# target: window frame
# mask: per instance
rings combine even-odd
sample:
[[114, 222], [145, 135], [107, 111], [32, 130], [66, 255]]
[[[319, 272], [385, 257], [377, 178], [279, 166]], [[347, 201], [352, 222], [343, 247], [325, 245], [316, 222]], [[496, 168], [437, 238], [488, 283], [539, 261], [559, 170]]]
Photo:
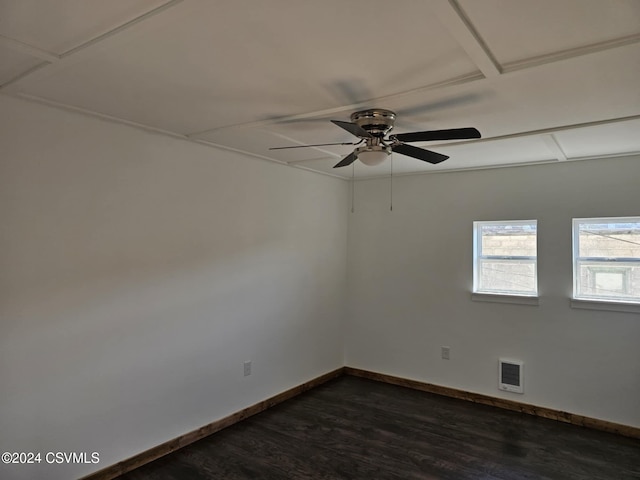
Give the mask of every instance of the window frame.
[[[537, 305], [537, 301], [539, 293], [538, 278], [538, 239], [537, 230], [538, 224], [537, 219], [531, 219], [527, 220], [507, 220], [473, 221], [473, 276], [472, 299], [477, 300], [484, 300], [495, 298], [505, 303], [516, 303], [533, 304]], [[480, 290], [480, 266], [482, 260], [526, 261], [532, 262], [534, 269], [534, 277], [535, 291], [530, 292], [520, 291], [511, 291], [497, 290], [493, 291], [485, 289]], [[481, 227], [494, 225], [499, 226], [516, 225], [531, 225], [535, 225], [536, 231], [535, 241], [536, 249], [536, 256], [508, 255], [482, 255], [482, 240]], [[521, 303], [518, 299], [524, 300]], [[535, 300], [533, 303], [528, 300]]]
[[[620, 266], [629, 265], [629, 269], [636, 265], [640, 267], [640, 257], [580, 257], [580, 225], [589, 224], [639, 223], [640, 223], [640, 216], [628, 216], [624, 217], [598, 217], [572, 218], [572, 257], [573, 279], [572, 307], [587, 308], [589, 304], [610, 304], [629, 305], [635, 308], [640, 307], [640, 298], [627, 297], [623, 296], [600, 296], [581, 293], [580, 270], [581, 263], [589, 262], [596, 263], [596, 265], [584, 265], [588, 268], [605, 269], [611, 268], [616, 269], [616, 264]], [[579, 306], [583, 302], [585, 306]]]

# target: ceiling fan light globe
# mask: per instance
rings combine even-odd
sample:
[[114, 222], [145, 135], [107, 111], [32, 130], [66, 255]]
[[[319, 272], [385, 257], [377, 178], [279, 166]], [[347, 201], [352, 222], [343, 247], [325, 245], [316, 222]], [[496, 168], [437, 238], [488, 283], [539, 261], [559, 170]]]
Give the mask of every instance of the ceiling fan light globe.
[[388, 155], [386, 151], [367, 151], [358, 153], [358, 159], [364, 164], [368, 166], [374, 166], [379, 165], [385, 161]]

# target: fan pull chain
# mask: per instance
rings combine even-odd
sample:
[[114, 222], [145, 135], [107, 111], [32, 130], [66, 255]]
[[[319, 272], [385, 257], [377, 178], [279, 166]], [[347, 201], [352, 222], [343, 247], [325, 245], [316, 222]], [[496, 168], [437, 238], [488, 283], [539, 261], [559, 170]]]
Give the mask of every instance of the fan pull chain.
[[355, 165], [356, 164], [352, 163], [352, 168], [351, 189], [351, 213], [354, 213], [354, 206], [355, 194], [354, 196], [355, 188], [355, 183], [354, 179], [355, 175]]
[[391, 170], [390, 181], [390, 211], [393, 211], [393, 155], [391, 155], [390, 166]]

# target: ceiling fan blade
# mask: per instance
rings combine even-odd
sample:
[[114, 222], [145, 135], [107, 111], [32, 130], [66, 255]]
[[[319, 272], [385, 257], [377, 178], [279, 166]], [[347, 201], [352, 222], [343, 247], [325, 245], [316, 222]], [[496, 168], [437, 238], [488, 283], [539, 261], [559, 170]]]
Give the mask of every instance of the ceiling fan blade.
[[347, 166], [352, 164], [357, 158], [355, 152], [352, 152], [332, 168], [337, 168]]
[[268, 149], [271, 150], [275, 150], [292, 149], [297, 148], [318, 147], [322, 146], [345, 145], [356, 145], [361, 142], [356, 143], [350, 142], [343, 142], [341, 143], [332, 143], [312, 144], [298, 145], [292, 146], [276, 147], [272, 147]]
[[392, 145], [392, 151], [418, 159], [432, 164], [437, 164], [449, 158], [448, 156], [435, 152], [410, 145], [404, 144], [398, 144], [396, 145]]
[[358, 125], [354, 123], [347, 122], [336, 120], [331, 120], [331, 122], [344, 129], [353, 135], [358, 137], [365, 138], [374, 138], [371, 134]]
[[448, 140], [481, 138], [480, 132], [474, 128], [458, 128], [454, 129], [437, 130], [417, 132], [403, 133], [392, 135], [391, 137], [403, 142], [418, 142], [423, 141]]

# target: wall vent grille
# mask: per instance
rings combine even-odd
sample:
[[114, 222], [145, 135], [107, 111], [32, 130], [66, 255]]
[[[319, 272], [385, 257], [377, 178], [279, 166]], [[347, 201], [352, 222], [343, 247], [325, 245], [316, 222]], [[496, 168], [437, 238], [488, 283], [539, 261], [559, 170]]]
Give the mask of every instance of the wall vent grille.
[[514, 360], [503, 359], [499, 359], [499, 389], [505, 391], [516, 393], [524, 393], [523, 384], [523, 362]]

